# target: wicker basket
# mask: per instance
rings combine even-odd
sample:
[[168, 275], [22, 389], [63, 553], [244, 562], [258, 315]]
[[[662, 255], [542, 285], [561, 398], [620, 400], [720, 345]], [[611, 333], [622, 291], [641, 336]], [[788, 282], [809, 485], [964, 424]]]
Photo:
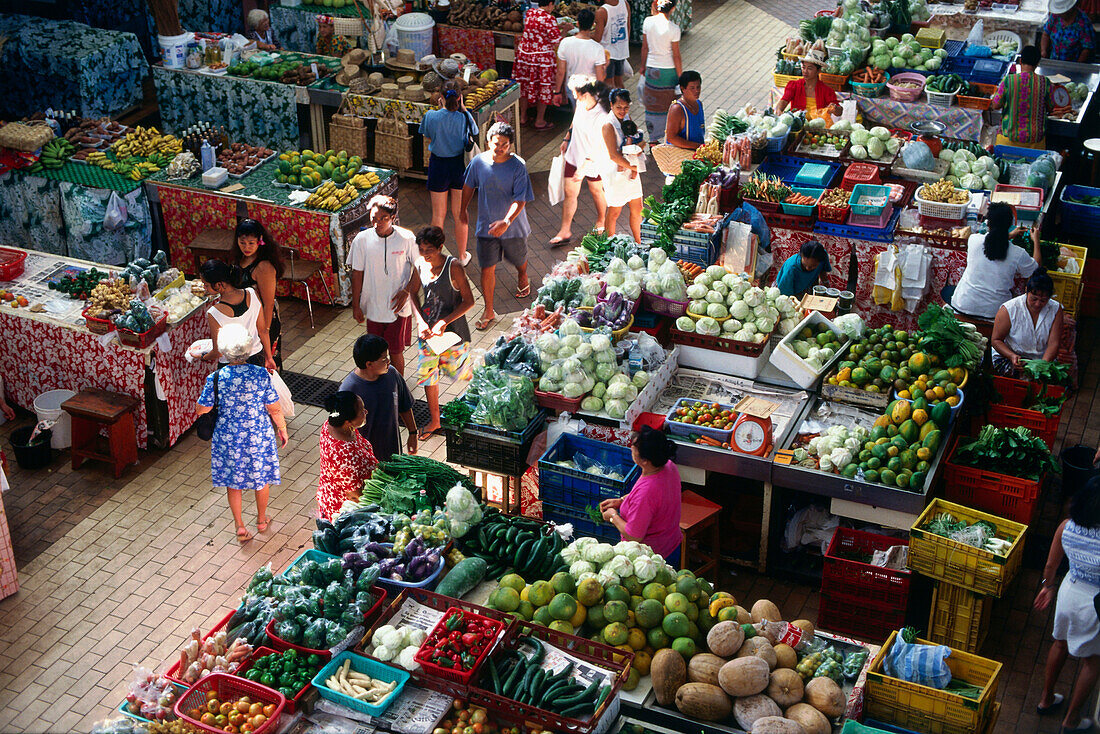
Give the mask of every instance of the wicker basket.
[[48, 142], [55, 137], [53, 130], [48, 124], [27, 124], [12, 122], [0, 127], [0, 147], [5, 147], [24, 152], [32, 152], [42, 147]]
[[358, 38], [364, 35], [368, 32], [366, 25], [362, 19], [358, 17], [333, 17], [334, 34], [340, 36], [345, 36], [353, 38]]
[[960, 204], [930, 201], [921, 197], [923, 186], [915, 192], [914, 199], [921, 215], [948, 220], [960, 220], [965, 217], [969, 202]]
[[667, 175], [679, 175], [684, 161], [692, 159], [693, 155], [693, 151], [679, 148], [666, 144], [660, 144], [652, 147], [651, 151], [654, 160], [661, 172]]
[[941, 92], [925, 88], [925, 94], [929, 105], [944, 107], [949, 107], [953, 105], [957, 92]]
[[378, 120], [375, 136], [375, 146], [374, 161], [380, 165], [388, 166], [400, 170], [412, 168], [412, 137], [408, 130], [408, 125], [403, 117], [398, 114], [395, 110], [391, 109], [386, 116]]
[[329, 138], [332, 149], [347, 151], [349, 155], [356, 155], [365, 160], [368, 159], [368, 132], [364, 119], [354, 115], [342, 114], [337, 113], [332, 116], [329, 128]]

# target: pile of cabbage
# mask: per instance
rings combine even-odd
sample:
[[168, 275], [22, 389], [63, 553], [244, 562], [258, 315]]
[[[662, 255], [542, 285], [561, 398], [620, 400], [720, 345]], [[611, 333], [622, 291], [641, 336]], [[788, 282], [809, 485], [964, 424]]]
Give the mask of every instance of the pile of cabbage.
[[869, 64], [881, 70], [893, 69], [913, 69], [919, 71], [934, 71], [939, 69], [948, 55], [944, 48], [934, 50], [921, 46], [912, 34], [906, 33], [899, 38], [891, 37], [884, 39], [877, 39], [872, 43]]
[[561, 550], [561, 557], [569, 566], [569, 573], [578, 584], [589, 578], [595, 578], [603, 586], [619, 584], [633, 576], [642, 585], [655, 580], [663, 570], [671, 578], [676, 573], [664, 560], [647, 545], [634, 541], [622, 541], [614, 545], [589, 537], [581, 537]]
[[698, 275], [686, 290], [689, 300], [688, 313], [698, 316], [698, 320], [686, 315], [678, 318], [675, 325], [680, 331], [691, 332], [706, 336], [724, 336], [741, 342], [762, 343], [778, 327], [781, 333], [786, 334], [796, 326], [802, 316], [794, 300], [781, 294], [777, 287], [760, 288], [752, 285], [747, 275], [739, 273], [731, 273], [720, 266], [712, 265], [705, 272]]
[[[889, 159], [896, 155], [902, 142], [897, 138], [893, 137], [887, 128], [880, 126], [876, 126], [868, 130], [860, 123], [851, 123], [847, 127], [851, 132], [851, 145], [848, 153], [852, 158], [860, 160], [868, 159], [877, 160], [884, 158]], [[838, 123], [833, 125], [832, 129], [837, 129]]]
[[927, 0], [909, 0], [909, 8], [912, 22], [925, 22], [931, 19], [931, 12], [928, 7]]
[[768, 137], [779, 138], [788, 134], [795, 120], [793, 114], [787, 113], [778, 116], [768, 113], [761, 113], [749, 104], [734, 114], [737, 118], [748, 124], [748, 133], [762, 133]]
[[[687, 286], [682, 272], [675, 262], [671, 260], [662, 248], [651, 248], [641, 276], [643, 289], [650, 293], [670, 300], [683, 302], [687, 300], [686, 291]], [[631, 267], [636, 264], [633, 257], [626, 264]]]
[[842, 16], [833, 20], [831, 28], [825, 40], [828, 47], [840, 48], [844, 57], [836, 73], [846, 75], [852, 73], [857, 65], [863, 62], [871, 45], [871, 31], [872, 15], [862, 10], [859, 0], [844, 0], [844, 12]]
[[946, 178], [955, 186], [973, 191], [992, 190], [995, 186], [1000, 176], [1000, 170], [991, 156], [978, 156], [966, 149], [954, 151], [944, 147], [940, 152], [938, 157], [948, 162], [950, 166]]
[[645, 371], [637, 371], [632, 377], [625, 373], [619, 364], [609, 336], [600, 333], [586, 334], [575, 320], [567, 317], [562, 323], [558, 332], [541, 334], [534, 343], [539, 353], [542, 374], [538, 382], [538, 391], [561, 394], [565, 398], [585, 397], [580, 407], [587, 412], [606, 413], [610, 418], [621, 420], [642, 388], [648, 384], [649, 376]]
[[839, 472], [857, 457], [869, 436], [869, 432], [864, 428], [857, 426], [851, 429], [844, 426], [835, 425], [830, 427], [822, 434], [810, 440], [805, 450], [808, 455], [818, 457], [818, 463], [820, 470], [828, 472]]
[[797, 356], [816, 372], [821, 372], [826, 364], [836, 355], [836, 350], [827, 346], [819, 346], [814, 338], [808, 339], [795, 339], [790, 342], [790, 346]]

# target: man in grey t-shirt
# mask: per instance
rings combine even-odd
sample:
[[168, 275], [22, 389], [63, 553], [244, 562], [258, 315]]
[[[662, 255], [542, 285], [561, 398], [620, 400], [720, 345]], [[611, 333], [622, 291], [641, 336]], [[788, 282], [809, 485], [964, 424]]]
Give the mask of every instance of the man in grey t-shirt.
[[481, 288], [485, 303], [483, 315], [476, 323], [477, 330], [485, 330], [497, 318], [493, 309], [493, 297], [496, 281], [495, 266], [505, 258], [517, 269], [518, 289], [514, 296], [521, 299], [530, 295], [531, 289], [527, 274], [527, 239], [530, 229], [525, 210], [526, 203], [535, 198], [524, 160], [512, 152], [515, 134], [510, 125], [498, 121], [489, 130], [487, 136], [489, 150], [475, 157], [466, 168], [459, 216], [462, 223], [468, 223], [468, 208], [474, 194], [478, 191], [478, 212], [476, 230], [478, 263], [481, 270]]

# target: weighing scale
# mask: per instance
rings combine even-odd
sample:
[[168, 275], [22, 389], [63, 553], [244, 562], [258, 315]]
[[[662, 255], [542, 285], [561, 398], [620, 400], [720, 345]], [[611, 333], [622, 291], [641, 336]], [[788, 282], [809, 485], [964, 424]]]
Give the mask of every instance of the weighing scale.
[[734, 408], [740, 414], [732, 429], [731, 444], [734, 450], [751, 455], [762, 456], [767, 453], [773, 442], [773, 424], [770, 416], [779, 406], [775, 403], [759, 398], [750, 396], [743, 399]]

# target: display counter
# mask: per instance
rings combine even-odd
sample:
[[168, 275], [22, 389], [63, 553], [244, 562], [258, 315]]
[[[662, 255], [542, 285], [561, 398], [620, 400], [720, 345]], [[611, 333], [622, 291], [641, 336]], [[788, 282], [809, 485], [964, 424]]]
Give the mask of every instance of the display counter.
[[[1094, 102], [1100, 80], [1100, 64], [1085, 64], [1043, 59], [1036, 70], [1038, 74], [1054, 78], [1063, 84], [1065, 78], [1071, 82], [1087, 84], [1088, 95], [1077, 110], [1077, 116], [1072, 120], [1048, 118], [1046, 123], [1048, 135], [1054, 135], [1072, 138], [1091, 137], [1095, 131], [1095, 123], [1096, 111]], [[1087, 130], [1084, 125], [1086, 118], [1092, 123]]]
[[998, 30], [1012, 31], [1020, 36], [1024, 44], [1037, 43], [1037, 34], [1046, 20], [1048, 0], [1021, 0], [1016, 7], [1008, 6], [1001, 8], [981, 8], [975, 12], [966, 10], [962, 3], [939, 3], [929, 6], [933, 13], [930, 22], [931, 27], [944, 30], [949, 39], [962, 41], [967, 39], [975, 24], [981, 19], [985, 34]]

